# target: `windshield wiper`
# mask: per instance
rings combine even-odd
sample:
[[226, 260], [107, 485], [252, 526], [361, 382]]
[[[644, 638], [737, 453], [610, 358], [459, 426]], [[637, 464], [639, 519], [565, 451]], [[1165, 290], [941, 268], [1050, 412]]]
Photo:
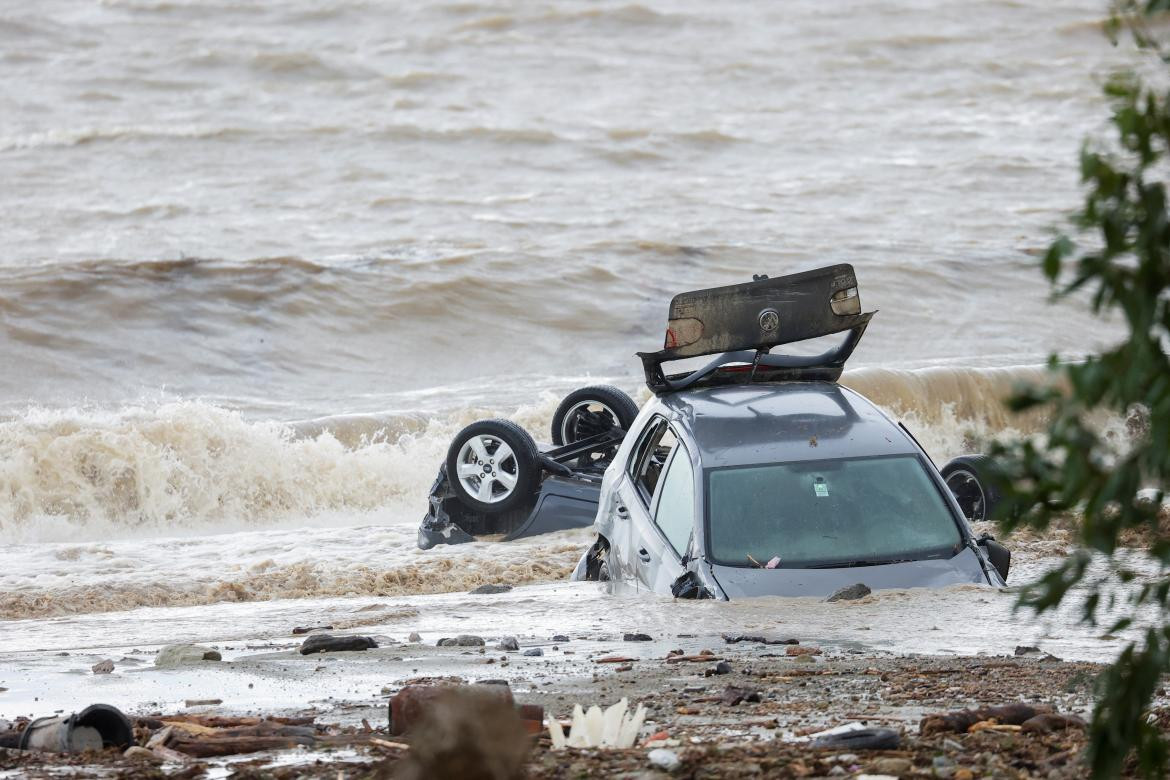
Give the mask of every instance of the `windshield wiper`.
[[911, 562], [918, 559], [891, 559], [889, 560], [862, 560], [848, 561], [814, 565], [803, 568], [819, 569], [834, 568], [848, 568], [869, 566], [888, 565]]

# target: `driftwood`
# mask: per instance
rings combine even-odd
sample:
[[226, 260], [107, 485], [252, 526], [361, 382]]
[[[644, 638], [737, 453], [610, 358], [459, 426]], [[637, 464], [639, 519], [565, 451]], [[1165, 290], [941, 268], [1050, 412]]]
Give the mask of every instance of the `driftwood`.
[[274, 736], [199, 736], [173, 735], [167, 747], [190, 756], [202, 758], [223, 756], [269, 750], [288, 749], [303, 745], [311, 746], [314, 742], [314, 738]]

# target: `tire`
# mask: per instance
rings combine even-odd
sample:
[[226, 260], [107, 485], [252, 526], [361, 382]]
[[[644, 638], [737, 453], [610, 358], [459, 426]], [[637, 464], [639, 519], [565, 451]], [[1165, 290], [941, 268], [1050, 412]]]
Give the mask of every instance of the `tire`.
[[[446, 466], [449, 483], [460, 502], [472, 510], [488, 515], [499, 515], [519, 507], [530, 500], [540, 483], [541, 467], [537, 447], [530, 435], [515, 423], [505, 420], [487, 420], [470, 424], [454, 437], [447, 454]], [[496, 455], [506, 448], [503, 458], [497, 460]]]
[[557, 446], [563, 446], [602, 432], [610, 427], [616, 426], [628, 431], [639, 411], [638, 406], [625, 392], [613, 386], [601, 385], [581, 388], [572, 392], [564, 398], [554, 413], [551, 426], [552, 441]]
[[969, 522], [979, 522], [987, 520], [993, 516], [1001, 501], [1001, 495], [989, 478], [991, 474], [991, 459], [983, 455], [968, 455], [955, 458], [945, 465], [940, 472], [949, 489], [956, 499], [964, 515]]

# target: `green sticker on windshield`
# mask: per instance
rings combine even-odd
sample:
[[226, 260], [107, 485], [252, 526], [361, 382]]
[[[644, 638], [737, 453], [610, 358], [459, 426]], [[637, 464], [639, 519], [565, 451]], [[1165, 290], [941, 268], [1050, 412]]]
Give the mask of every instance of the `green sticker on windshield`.
[[828, 488], [823, 478], [818, 477], [814, 484], [814, 492], [817, 497], [829, 497]]

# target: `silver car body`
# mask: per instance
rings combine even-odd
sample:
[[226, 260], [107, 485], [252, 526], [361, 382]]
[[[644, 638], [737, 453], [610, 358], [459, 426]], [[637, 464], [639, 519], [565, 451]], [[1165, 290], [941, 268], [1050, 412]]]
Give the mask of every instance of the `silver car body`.
[[[603, 478], [594, 528], [608, 545], [606, 561], [610, 581], [668, 595], [684, 575], [697, 582], [712, 597], [726, 599], [765, 595], [824, 597], [844, 586], [862, 582], [872, 589], [941, 586], [966, 583], [1002, 586], [1005, 582], [989, 562], [933, 463], [909, 433], [860, 395], [831, 381], [793, 381], [696, 388], [654, 397], [643, 407]], [[944, 500], [959, 531], [961, 542], [950, 557], [882, 563], [863, 561], [830, 568], [770, 568], [760, 565], [723, 565], [713, 562], [709, 547], [704, 476], [715, 468], [899, 455], [916, 457]], [[670, 526], [667, 509], [660, 506], [662, 487], [676, 457], [689, 466], [694, 504], [688, 529], [672, 528], [674, 547], [661, 526]], [[646, 495], [631, 476], [648, 435], [662, 425], [678, 441], [660, 470], [654, 495]], [[572, 577], [586, 579], [588, 552]]]

